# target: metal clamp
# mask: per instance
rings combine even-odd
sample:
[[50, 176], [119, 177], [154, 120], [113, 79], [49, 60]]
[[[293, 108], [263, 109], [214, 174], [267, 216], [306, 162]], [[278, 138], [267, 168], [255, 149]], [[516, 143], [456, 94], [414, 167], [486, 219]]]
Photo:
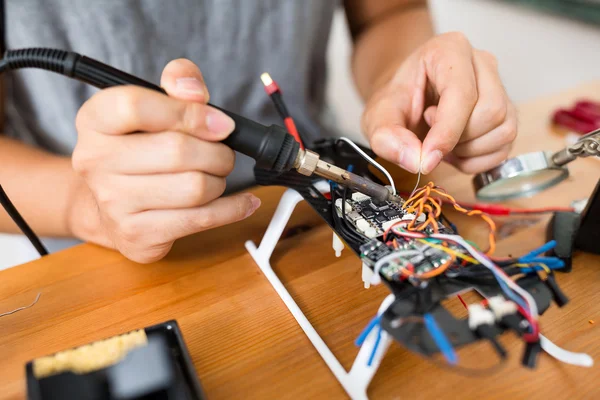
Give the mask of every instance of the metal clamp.
[[593, 156], [600, 157], [600, 128], [583, 136], [574, 144], [556, 153], [552, 156], [552, 160], [556, 165], [561, 166], [570, 162], [579, 157], [586, 157]]

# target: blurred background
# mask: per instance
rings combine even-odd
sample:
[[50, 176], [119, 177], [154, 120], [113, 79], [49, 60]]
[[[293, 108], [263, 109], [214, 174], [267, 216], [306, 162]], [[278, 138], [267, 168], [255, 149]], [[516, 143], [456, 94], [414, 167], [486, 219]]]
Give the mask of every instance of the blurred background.
[[[509, 95], [516, 104], [600, 78], [600, 0], [429, 0], [436, 32], [461, 31], [466, 34], [475, 47], [490, 51], [498, 57], [500, 72]], [[341, 8], [336, 15], [329, 45], [328, 58], [329, 66], [328, 101], [336, 120], [336, 124], [345, 135], [366, 144], [360, 132], [360, 118], [363, 106], [355, 90], [350, 71], [351, 44], [344, 14]], [[0, 269], [19, 264], [37, 258], [29, 243], [20, 236], [0, 234]]]
[[[467, 35], [474, 47], [484, 49], [494, 54], [498, 58], [500, 72], [509, 95], [516, 104], [600, 78], [600, 0], [428, 0], [437, 33], [460, 31]], [[349, 136], [366, 144], [360, 133], [360, 121], [362, 103], [354, 88], [349, 67], [349, 59], [351, 55], [351, 44], [343, 11], [339, 10], [335, 18], [328, 54], [329, 70], [328, 100], [340, 128]]]

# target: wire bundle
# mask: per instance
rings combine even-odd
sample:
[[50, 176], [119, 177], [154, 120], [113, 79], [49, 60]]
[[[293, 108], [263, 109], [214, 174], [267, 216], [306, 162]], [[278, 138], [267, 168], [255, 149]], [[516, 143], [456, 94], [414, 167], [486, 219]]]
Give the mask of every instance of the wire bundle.
[[[495, 249], [495, 238], [496, 226], [492, 219], [480, 210], [470, 210], [466, 209], [457, 203], [453, 196], [449, 195], [445, 190], [430, 182], [414, 193], [405, 203], [403, 207], [408, 213], [415, 213], [415, 218], [408, 224], [407, 229], [420, 232], [429, 227], [437, 234], [439, 231], [437, 220], [441, 215], [441, 206], [444, 199], [452, 204], [456, 210], [469, 216], [478, 216], [484, 220], [488, 225], [490, 229], [489, 238], [489, 247], [486, 253], [490, 255], [494, 253]], [[425, 213], [427, 219], [422, 223], [415, 226], [418, 216]], [[437, 197], [432, 196], [437, 194]]]

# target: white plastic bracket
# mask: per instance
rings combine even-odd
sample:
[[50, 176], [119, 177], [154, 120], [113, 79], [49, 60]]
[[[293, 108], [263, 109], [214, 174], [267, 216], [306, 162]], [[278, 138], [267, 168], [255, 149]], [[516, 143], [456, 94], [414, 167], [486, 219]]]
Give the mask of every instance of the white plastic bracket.
[[[245, 243], [246, 248], [296, 320], [313, 345], [349, 396], [353, 399], [368, 399], [367, 389], [391, 343], [391, 338], [386, 332], [382, 330], [379, 345], [370, 366], [368, 362], [377, 339], [378, 329], [372, 329], [360, 349], [349, 372], [348, 373], [320, 336], [289, 293], [270, 265], [270, 258], [276, 245], [296, 206], [303, 198], [296, 190], [288, 189], [284, 193], [268, 227], [258, 247], [251, 240]], [[394, 296], [390, 294], [385, 298], [380, 307], [378, 313], [384, 312], [394, 300]], [[329, 185], [324, 181], [320, 181], [315, 186], [322, 194], [330, 191]]]

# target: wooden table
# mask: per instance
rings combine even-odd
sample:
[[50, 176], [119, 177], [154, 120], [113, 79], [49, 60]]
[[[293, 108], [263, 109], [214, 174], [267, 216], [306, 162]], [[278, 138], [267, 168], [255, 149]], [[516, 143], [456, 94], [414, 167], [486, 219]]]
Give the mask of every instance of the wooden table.
[[[283, 190], [279, 188], [258, 188], [254, 191], [263, 201], [263, 206], [253, 217], [236, 225], [204, 233], [179, 241], [165, 260], [149, 265], [138, 265], [109, 250], [85, 244], [0, 273], [0, 312], [30, 303], [40, 291], [41, 298], [34, 307], [0, 319], [0, 398], [25, 397], [24, 365], [30, 359], [171, 319], [178, 320], [202, 384], [210, 399], [245, 398], [345, 398], [344, 392], [244, 248], [247, 238], [259, 242]], [[330, 348], [348, 369], [358, 350], [352, 343], [387, 293], [383, 286], [363, 290], [359, 260], [348, 251], [336, 259], [331, 248], [331, 232], [306, 204], [299, 205], [289, 226], [305, 230], [280, 242], [272, 259], [274, 268]], [[530, 371], [518, 365], [523, 346], [511, 333], [501, 338], [511, 357], [505, 368], [489, 377], [464, 376], [431, 363], [393, 344], [369, 390], [371, 398], [591, 398], [600, 396], [600, 368], [584, 369], [561, 364], [542, 354], [537, 371]], [[559, 275], [560, 284], [572, 300], [563, 310], [554, 306], [541, 318], [541, 329], [548, 338], [570, 350], [587, 352], [600, 361], [600, 257], [580, 253], [575, 257], [573, 273]], [[550, 130], [547, 122], [552, 109], [581, 97], [600, 99], [600, 81], [520, 107], [520, 136], [514, 153], [545, 149], [558, 149], [564, 141], [563, 133]], [[577, 161], [571, 168], [574, 178], [530, 200], [514, 201], [515, 205], [568, 205], [571, 200], [588, 196], [600, 174], [600, 163], [590, 159]], [[499, 242], [498, 254], [523, 253], [543, 242], [544, 220]], [[446, 167], [431, 177], [463, 201], [472, 201], [469, 178]], [[462, 364], [475, 367], [494, 363], [495, 353], [485, 344], [466, 347], [458, 352]], [[476, 220], [456, 219], [464, 237], [485, 240], [485, 227]], [[395, 170], [405, 190], [414, 185], [414, 178]], [[448, 302], [456, 313], [464, 313], [456, 299]]]

